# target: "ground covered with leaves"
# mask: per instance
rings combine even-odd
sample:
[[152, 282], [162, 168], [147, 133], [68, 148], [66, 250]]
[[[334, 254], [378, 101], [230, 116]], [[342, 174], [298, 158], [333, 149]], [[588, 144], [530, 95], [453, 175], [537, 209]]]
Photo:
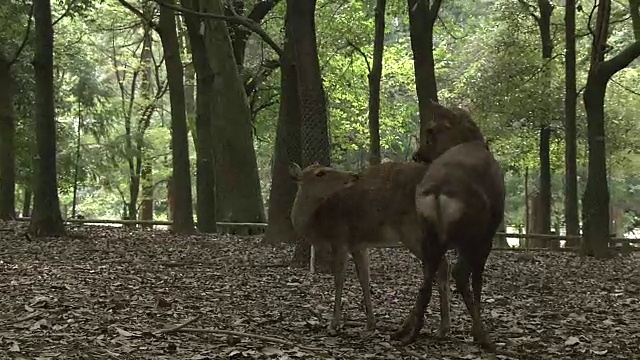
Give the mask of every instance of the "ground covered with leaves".
[[498, 345], [497, 354], [484, 353], [472, 342], [469, 317], [458, 294], [452, 297], [452, 333], [442, 341], [432, 336], [438, 324], [438, 297], [435, 290], [422, 334], [414, 344], [404, 347], [389, 338], [412, 305], [420, 282], [420, 266], [405, 249], [371, 249], [372, 287], [378, 330], [366, 334], [360, 288], [351, 263], [345, 287], [343, 317], [348, 323], [333, 337], [326, 330], [332, 307], [333, 280], [330, 274], [309, 274], [308, 270], [286, 267], [294, 248], [262, 246], [258, 237], [208, 236], [177, 237], [166, 232], [87, 226], [72, 228], [66, 238], [27, 238], [25, 224], [1, 223], [0, 235], [0, 359], [221, 359], [570, 359], [632, 359], [640, 353], [640, 256], [633, 255], [602, 261], [564, 253], [535, 253], [531, 257], [516, 252], [494, 251], [488, 261], [483, 299], [483, 316], [491, 335]]

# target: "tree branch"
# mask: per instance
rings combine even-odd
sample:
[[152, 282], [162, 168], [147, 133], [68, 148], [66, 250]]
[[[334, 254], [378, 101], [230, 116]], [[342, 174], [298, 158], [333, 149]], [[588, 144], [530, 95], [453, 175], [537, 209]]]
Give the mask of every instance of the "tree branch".
[[150, 19], [147, 19], [143, 13], [138, 9], [125, 0], [118, 0], [122, 5], [133, 13], [151, 28], [158, 32], [160, 30], [158, 25]]
[[266, 16], [281, 0], [267, 0], [265, 1], [260, 1], [256, 3], [251, 11], [248, 15], [247, 18], [259, 24]]
[[604, 61], [600, 64], [599, 69], [602, 73], [602, 75], [609, 79], [614, 75], [621, 70], [625, 68], [633, 61], [640, 56], [640, 40], [638, 40], [626, 47], [622, 51], [612, 58]]
[[367, 56], [359, 47], [349, 40], [347, 40], [347, 44], [351, 47], [363, 57], [366, 63], [368, 71], [368, 73], [371, 73], [371, 68], [369, 60]]
[[33, 16], [34, 6], [34, 2], [32, 2], [30, 9], [28, 21], [27, 26], [23, 40], [20, 45], [13, 58], [13, 59], [8, 62], [8, 66], [10, 67], [16, 63], [21, 53], [25, 47], [29, 37], [32, 22]]
[[427, 8], [429, 12], [428, 21], [430, 25], [432, 28], [438, 16], [440, 7], [441, 7], [442, 0], [434, 0], [434, 1], [430, 8]]
[[[55, 27], [56, 24], [68, 15], [71, 11], [72, 7], [76, 4], [77, 0], [72, 0], [69, 4], [67, 8], [63, 14], [54, 21], [52, 23], [52, 27]], [[32, 6], [33, 8], [33, 3]]]
[[[161, 6], [171, 9], [183, 15], [187, 14], [209, 19], [225, 21], [231, 23], [241, 25], [245, 27], [260, 37], [264, 41], [277, 53], [279, 57], [283, 57], [283, 50], [257, 23], [250, 19], [240, 16], [230, 16], [208, 13], [204, 13], [188, 9], [182, 7], [167, 3], [161, 0], [152, 0]], [[121, 2], [125, 2], [125, 0], [118, 0]]]

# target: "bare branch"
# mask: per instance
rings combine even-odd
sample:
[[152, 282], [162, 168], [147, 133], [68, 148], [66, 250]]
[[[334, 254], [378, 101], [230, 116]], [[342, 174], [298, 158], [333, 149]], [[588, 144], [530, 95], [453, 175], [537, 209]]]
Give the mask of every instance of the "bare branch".
[[159, 32], [159, 27], [153, 20], [146, 18], [146, 16], [138, 9], [125, 0], [118, 0], [121, 4], [133, 13], [139, 18], [147, 25], [154, 30]]
[[[244, 26], [251, 31], [256, 34], [264, 41], [277, 53], [279, 57], [283, 57], [283, 51], [281, 47], [254, 21], [245, 17], [239, 16], [230, 16], [208, 13], [204, 13], [188, 9], [182, 7], [167, 3], [161, 0], [152, 0], [161, 6], [171, 9], [183, 15], [187, 14], [204, 18], [223, 21]], [[121, 2], [127, 2], [124, 0], [118, 0]]]
[[363, 50], [359, 48], [359, 47], [349, 40], [347, 40], [347, 44], [360, 54], [364, 59], [366, 63], [367, 67], [369, 73], [371, 73], [371, 66], [369, 60], [367, 56], [363, 51]]
[[12, 60], [9, 61], [8, 66], [10, 67], [16, 63], [21, 53], [25, 47], [29, 37], [33, 16], [34, 3], [32, 2], [30, 9], [28, 21], [27, 26], [23, 40], [21, 43]]
[[[76, 4], [77, 0], [72, 0], [68, 5], [68, 6], [63, 14], [54, 21], [52, 23], [52, 27], [55, 27], [57, 23], [67, 16], [71, 11], [71, 10], [75, 4]], [[36, 0], [34, 0], [35, 3]], [[33, 3], [32, 6], [33, 8]]]

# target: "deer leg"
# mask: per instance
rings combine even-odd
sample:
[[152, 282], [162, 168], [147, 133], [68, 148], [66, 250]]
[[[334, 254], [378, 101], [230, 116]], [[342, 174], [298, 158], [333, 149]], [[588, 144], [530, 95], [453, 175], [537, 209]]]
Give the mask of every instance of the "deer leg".
[[438, 287], [440, 299], [440, 316], [441, 314], [440, 325], [437, 334], [437, 338], [444, 338], [449, 333], [451, 325], [450, 312], [450, 299], [451, 295], [450, 284], [450, 267], [447, 258], [444, 257], [438, 269], [437, 277], [438, 281]]
[[477, 261], [473, 263], [472, 267], [471, 278], [472, 288], [476, 314], [474, 319], [473, 328], [474, 336], [481, 346], [485, 349], [491, 351], [495, 351], [495, 345], [491, 340], [484, 326], [481, 316], [481, 311], [482, 307], [481, 302], [481, 295], [483, 283], [483, 276], [484, 268], [489, 251], [485, 254], [477, 254]]
[[333, 263], [334, 283], [335, 291], [333, 316], [328, 328], [329, 332], [334, 332], [338, 326], [341, 315], [341, 300], [344, 284], [347, 260], [348, 260], [348, 252], [342, 247], [332, 247]]
[[[481, 265], [473, 262], [469, 252], [462, 252], [461, 250], [459, 259], [454, 266], [453, 273], [458, 289], [469, 313], [472, 318], [473, 334], [475, 340], [484, 348], [488, 350], [494, 350], [496, 346], [492, 344], [487, 335], [480, 315], [479, 295], [480, 291], [482, 272], [478, 273], [478, 269], [484, 266], [483, 260]], [[472, 294], [469, 287], [469, 278], [472, 273], [472, 265], [475, 280], [474, 286], [478, 291]], [[476, 282], [480, 279], [480, 283]]]
[[351, 252], [354, 260], [359, 281], [362, 289], [366, 311], [366, 315], [367, 321], [366, 326], [366, 330], [374, 330], [376, 326], [371, 296], [370, 281], [370, 270], [369, 257], [367, 248], [362, 248]]
[[438, 268], [443, 260], [446, 249], [443, 245], [434, 241], [429, 241], [423, 244], [422, 252], [423, 266], [423, 283], [418, 294], [415, 307], [413, 311], [413, 318], [412, 325], [407, 332], [404, 327], [397, 332], [407, 334], [400, 339], [401, 343], [406, 345], [414, 341], [417, 337], [424, 324], [424, 312], [431, 299], [433, 284]]

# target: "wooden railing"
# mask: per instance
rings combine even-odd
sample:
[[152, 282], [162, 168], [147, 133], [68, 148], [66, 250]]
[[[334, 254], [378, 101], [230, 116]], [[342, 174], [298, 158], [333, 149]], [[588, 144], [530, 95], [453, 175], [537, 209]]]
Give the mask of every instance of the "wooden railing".
[[[548, 234], [518, 233], [509, 233], [499, 232], [495, 235], [500, 238], [535, 239], [545, 239], [548, 247], [538, 248], [512, 247], [494, 247], [495, 250], [511, 250], [520, 251], [529, 250], [533, 251], [540, 250], [550, 250], [551, 241], [560, 241], [575, 240], [582, 241], [582, 236], [575, 236]], [[158, 220], [94, 219], [82, 219], [70, 218], [63, 220], [67, 223], [76, 224], [105, 224], [136, 225], [167, 226], [172, 226], [172, 221]], [[267, 223], [246, 223], [224, 222], [217, 222], [218, 232], [239, 235], [254, 235], [264, 233], [267, 227]], [[608, 240], [610, 244], [640, 244], [640, 239], [634, 239], [619, 237], [612, 237]], [[572, 251], [576, 249], [572, 248], [568, 248], [564, 247], [556, 250], [565, 251]], [[30, 221], [29, 217], [20, 217], [15, 220], [22, 221]], [[636, 246], [631, 246], [632, 250], [636, 250], [640, 251], [640, 247]], [[397, 247], [395, 246], [385, 246], [388, 247]]]

